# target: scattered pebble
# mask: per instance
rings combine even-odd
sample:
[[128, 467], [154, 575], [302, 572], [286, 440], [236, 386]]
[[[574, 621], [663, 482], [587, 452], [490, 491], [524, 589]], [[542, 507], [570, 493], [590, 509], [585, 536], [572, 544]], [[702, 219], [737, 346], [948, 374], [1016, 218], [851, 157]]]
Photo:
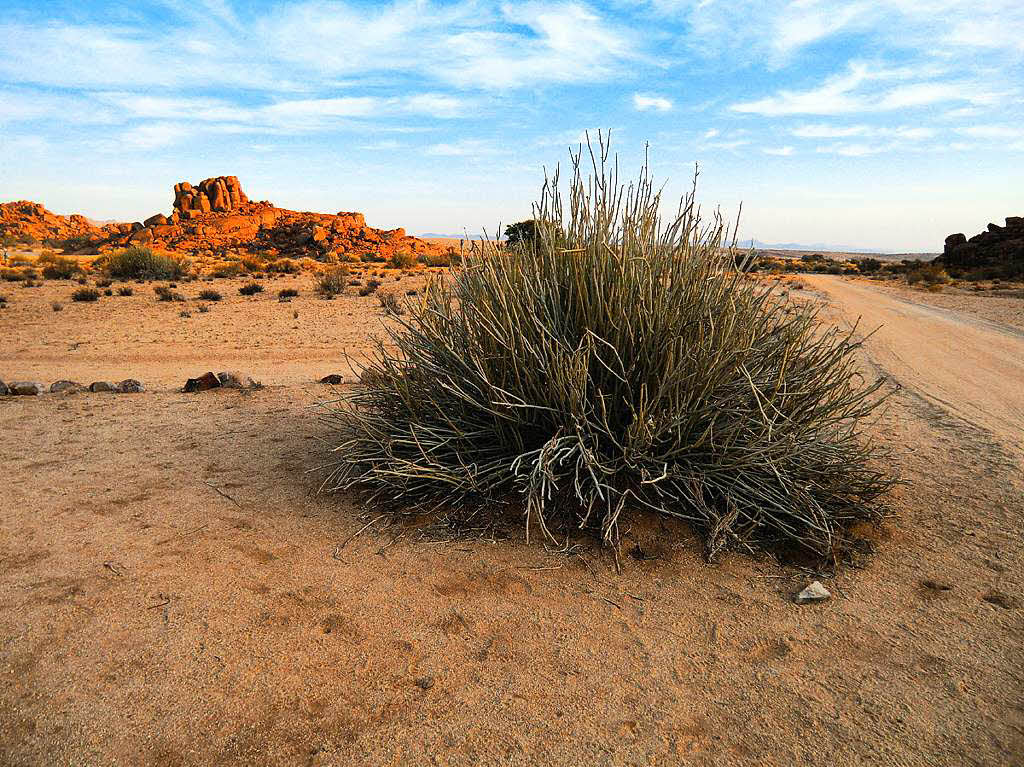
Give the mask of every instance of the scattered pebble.
[[982, 596], [982, 600], [986, 602], [994, 605], [1003, 609], [1019, 609], [1021, 605], [1021, 601], [1004, 592], [996, 590], [992, 590]]
[[416, 679], [417, 686], [424, 690], [428, 690], [433, 687], [435, 683], [433, 677], [429, 676], [425, 676]]
[[115, 384], [105, 381], [97, 381], [90, 384], [89, 391], [94, 393], [101, 392], [108, 392], [112, 393], [117, 392], [117, 388]]
[[803, 604], [813, 602], [823, 601], [831, 597], [831, 593], [818, 581], [814, 581], [793, 598], [796, 604]]
[[341, 384], [344, 378], [339, 374], [329, 374], [320, 379], [319, 383], [324, 384], [334, 385]]
[[120, 393], [141, 393], [145, 391], [144, 385], [139, 381], [135, 379], [125, 379], [117, 384], [116, 390]]
[[6, 383], [0, 380], [0, 396], [10, 395], [10, 390]]

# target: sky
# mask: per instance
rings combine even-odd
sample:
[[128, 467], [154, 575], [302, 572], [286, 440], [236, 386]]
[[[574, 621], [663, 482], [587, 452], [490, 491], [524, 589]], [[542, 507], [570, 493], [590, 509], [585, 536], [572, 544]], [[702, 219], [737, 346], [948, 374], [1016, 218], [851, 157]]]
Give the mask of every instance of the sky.
[[175, 182], [236, 174], [250, 198], [298, 210], [364, 212], [370, 225], [418, 232], [477, 233], [528, 217], [544, 177], [588, 131], [609, 130], [625, 176], [635, 173], [647, 149], [653, 172], [669, 198], [682, 195], [698, 165], [700, 202], [734, 217], [741, 201], [740, 238], [870, 248], [894, 252], [937, 251], [950, 232], [974, 233], [1009, 215], [1024, 215], [1024, 4], [1017, 0], [761, 0], [652, 0], [648, 2], [328, 2], [324, 0], [141, 2], [6, 0], [0, 26], [0, 201], [32, 199], [59, 213], [81, 212], [95, 219], [137, 220], [171, 209]]

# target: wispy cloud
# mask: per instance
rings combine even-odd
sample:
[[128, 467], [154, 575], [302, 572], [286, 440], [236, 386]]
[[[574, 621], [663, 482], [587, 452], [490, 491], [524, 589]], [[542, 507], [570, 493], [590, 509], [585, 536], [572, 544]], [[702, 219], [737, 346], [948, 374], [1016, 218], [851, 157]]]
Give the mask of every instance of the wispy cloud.
[[657, 111], [666, 112], [671, 110], [673, 106], [672, 101], [666, 97], [650, 94], [635, 93], [633, 97], [633, 104], [635, 109], [639, 111]]
[[794, 148], [791, 146], [783, 146], [785, 147], [769, 148], [763, 148], [762, 152], [768, 155], [788, 157], [794, 154]]

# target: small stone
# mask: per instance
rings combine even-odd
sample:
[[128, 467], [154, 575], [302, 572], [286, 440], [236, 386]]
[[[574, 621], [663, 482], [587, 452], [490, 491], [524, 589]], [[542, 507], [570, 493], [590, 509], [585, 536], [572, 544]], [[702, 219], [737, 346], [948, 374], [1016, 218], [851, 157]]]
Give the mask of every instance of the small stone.
[[85, 387], [77, 382], [63, 379], [52, 383], [49, 389], [50, 393], [62, 393], [73, 394], [85, 391]]
[[221, 386], [225, 388], [244, 389], [257, 389], [262, 387], [262, 385], [249, 376], [238, 372], [221, 372], [216, 374]]
[[204, 391], [215, 388], [219, 388], [222, 384], [216, 375], [212, 372], [208, 372], [197, 378], [192, 378], [187, 380], [182, 391], [187, 393]]
[[319, 383], [323, 384], [336, 385], [341, 384], [344, 378], [339, 374], [329, 374], [320, 379]]
[[141, 393], [145, 391], [144, 385], [139, 381], [135, 379], [125, 379], [117, 384], [117, 391], [120, 393]]
[[0, 380], [0, 396], [5, 396], [10, 394], [10, 390], [6, 383]]
[[428, 690], [433, 687], [435, 683], [433, 677], [429, 676], [425, 676], [416, 679], [417, 686], [424, 690]]
[[33, 396], [41, 394], [46, 391], [46, 387], [42, 383], [36, 382], [16, 381], [10, 383], [8, 387], [11, 393], [15, 395], [29, 396]]
[[943, 592], [952, 590], [953, 588], [952, 584], [941, 580], [927, 579], [921, 582], [922, 587], [928, 590], [936, 592]]
[[983, 601], [1001, 608], [1011, 610], [1019, 609], [1021, 606], [1021, 601], [1002, 591], [992, 590], [982, 596]]
[[110, 382], [104, 381], [98, 381], [90, 384], [89, 391], [94, 393], [103, 392], [108, 392], [112, 393], [117, 391], [116, 385]]
[[797, 604], [822, 601], [831, 597], [831, 593], [818, 581], [814, 581], [798, 594], [797, 594], [793, 601]]

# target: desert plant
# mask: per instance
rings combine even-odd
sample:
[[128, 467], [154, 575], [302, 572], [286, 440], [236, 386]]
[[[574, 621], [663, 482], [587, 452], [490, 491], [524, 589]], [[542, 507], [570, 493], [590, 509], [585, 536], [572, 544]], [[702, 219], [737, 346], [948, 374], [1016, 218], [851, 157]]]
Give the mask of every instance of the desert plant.
[[268, 273], [281, 274], [297, 274], [300, 270], [299, 265], [294, 261], [288, 258], [284, 258], [266, 263], [266, 270]]
[[94, 302], [98, 300], [100, 296], [100, 292], [93, 288], [83, 287], [74, 291], [71, 296], [73, 301], [80, 302]]
[[0, 305], [3, 305], [7, 303], [8, 299], [4, 295], [0, 294]]
[[521, 246], [529, 248], [539, 244], [539, 235], [538, 222], [533, 219], [529, 219], [506, 226], [504, 234], [508, 247], [516, 247]]
[[393, 268], [404, 269], [410, 269], [416, 266], [418, 262], [417, 258], [415, 254], [403, 251], [397, 251], [388, 259], [388, 265]]
[[63, 310], [63, 305], [58, 302], [53, 302], [51, 305], [53, 311], [55, 312], [59, 312]]
[[497, 254], [493, 244], [479, 247], [447, 282], [436, 281], [385, 339], [378, 340], [362, 385], [338, 404], [323, 407], [328, 425], [336, 430], [336, 446], [323, 487], [363, 489], [369, 502], [393, 504], [444, 504], [451, 514], [492, 514], [500, 507], [515, 508], [547, 534], [553, 519], [596, 528], [607, 541], [615, 541], [625, 513], [647, 510], [688, 521], [703, 537], [709, 559], [724, 548], [793, 543], [821, 555], [837, 553], [846, 525], [880, 515], [876, 502], [893, 482], [879, 467], [877, 447], [863, 438], [861, 423], [881, 402], [883, 381], [860, 378], [854, 332], [819, 325], [813, 308], [790, 304], [734, 267], [723, 220], [703, 221], [690, 195], [672, 221], [659, 220], [660, 198], [645, 167], [634, 184], [621, 188], [604, 146], [594, 159], [594, 177], [584, 181], [577, 153], [566, 206], [557, 175], [545, 184], [534, 218], [543, 222], [535, 248], [514, 247]]
[[108, 277], [122, 280], [137, 279], [170, 280], [183, 279], [187, 274], [191, 263], [186, 259], [157, 253], [146, 247], [130, 246], [124, 249], [114, 252], [97, 260], [95, 266], [102, 269]]
[[154, 289], [159, 301], [178, 302], [184, 302], [186, 299], [182, 294], [175, 291], [168, 285], [158, 285]]
[[216, 267], [211, 273], [212, 278], [230, 278], [239, 276], [242, 273], [243, 269], [241, 264], [237, 262], [230, 262]]
[[122, 286], [118, 288], [118, 295], [126, 297], [128, 296], [132, 296], [134, 291], [130, 286]]
[[81, 273], [81, 269], [76, 260], [67, 257], [59, 256], [51, 252], [45, 252], [38, 257], [37, 264], [42, 267], [41, 272], [44, 279], [59, 279], [63, 280], [75, 278]]
[[370, 278], [363, 287], [361, 287], [358, 293], [360, 297], [365, 297], [376, 291], [381, 285], [381, 281], [375, 278]]
[[279, 298], [283, 299], [296, 297], [299, 295], [299, 291], [294, 288], [284, 288], [279, 291]]
[[200, 300], [215, 302], [222, 300], [222, 296], [218, 291], [211, 289], [204, 289], [197, 295]]
[[112, 280], [108, 278], [101, 278], [95, 280], [95, 286], [98, 288], [109, 288], [112, 284]]
[[344, 264], [339, 264], [325, 270], [316, 277], [315, 288], [318, 293], [327, 298], [332, 298], [337, 295], [343, 294], [348, 282], [350, 272], [348, 266]]
[[259, 282], [252, 281], [239, 288], [239, 292], [241, 295], [250, 296], [258, 293], [263, 292], [264, 288]]
[[391, 292], [381, 291], [377, 295], [381, 306], [385, 314], [392, 316], [399, 316], [405, 313], [403, 307], [395, 294]]

